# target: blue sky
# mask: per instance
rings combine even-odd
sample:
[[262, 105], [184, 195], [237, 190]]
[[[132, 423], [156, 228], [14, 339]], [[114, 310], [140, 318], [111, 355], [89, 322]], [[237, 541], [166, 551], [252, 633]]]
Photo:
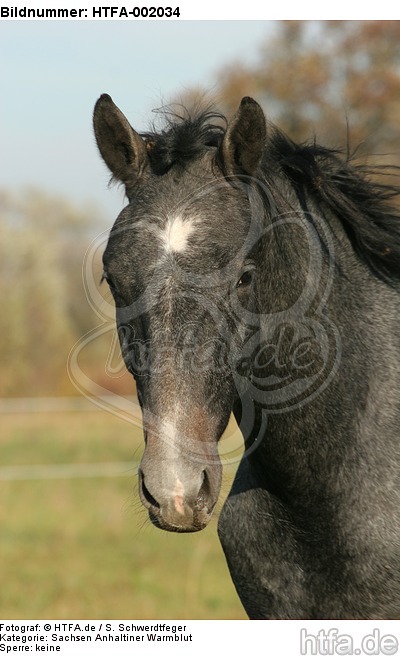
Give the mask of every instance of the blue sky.
[[17, 190], [26, 185], [32, 185], [53, 193], [59, 193], [79, 204], [87, 200], [93, 201], [107, 214], [117, 212], [123, 205], [123, 194], [119, 189], [107, 190], [108, 174], [97, 153], [92, 132], [91, 117], [95, 101], [102, 92], [108, 92], [138, 130], [148, 127], [151, 109], [188, 88], [198, 85], [210, 88], [215, 84], [216, 73], [226, 64], [235, 60], [250, 62], [256, 60], [261, 42], [275, 30], [275, 23], [266, 21], [232, 21], [138, 22], [84, 21], [78, 22], [12, 21], [0, 23], [0, 186]]

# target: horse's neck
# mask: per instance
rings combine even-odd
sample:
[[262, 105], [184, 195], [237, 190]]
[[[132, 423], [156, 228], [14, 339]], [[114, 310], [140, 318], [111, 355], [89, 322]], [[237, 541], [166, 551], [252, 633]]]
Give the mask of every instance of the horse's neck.
[[[395, 304], [399, 308], [398, 295], [376, 279], [367, 268], [356, 260], [352, 251], [342, 251], [333, 266], [326, 251], [315, 270], [307, 270], [304, 241], [294, 244], [278, 236], [278, 248], [270, 259], [262, 303], [266, 311], [261, 318], [259, 357], [253, 368], [248, 395], [254, 401], [255, 411], [247, 398], [248, 420], [242, 419], [243, 430], [249, 449], [249, 463], [268, 489], [282, 497], [321, 499], [349, 493], [365, 468], [378, 467], [383, 485], [389, 481], [390, 458], [399, 461], [396, 427], [400, 419], [400, 375], [397, 364], [400, 353], [400, 333], [395, 324]], [[375, 451], [383, 442], [389, 454], [377, 462]], [[308, 290], [302, 301], [297, 302], [308, 284]], [[289, 226], [292, 237], [295, 229]]]
[[[239, 471], [239, 480], [246, 489], [255, 490], [268, 515], [271, 499], [293, 517], [299, 517], [299, 526], [319, 525], [322, 515], [334, 526], [338, 519], [347, 517], [349, 530], [353, 530], [352, 511], [358, 517], [369, 517], [372, 524], [383, 510], [376, 499], [383, 499], [389, 515], [395, 506], [400, 508], [398, 471], [400, 464], [398, 429], [400, 422], [400, 371], [398, 365], [400, 354], [400, 295], [376, 277], [356, 255], [337, 217], [328, 217], [328, 235], [323, 239], [324, 226], [316, 221], [316, 232], [307, 232], [309, 217], [301, 213], [297, 223], [282, 213], [266, 236], [258, 292], [260, 319], [257, 348], [252, 347], [253, 359], [246, 392], [236, 404], [235, 415], [245, 438], [245, 460]], [[316, 249], [309, 255], [309, 243]]]

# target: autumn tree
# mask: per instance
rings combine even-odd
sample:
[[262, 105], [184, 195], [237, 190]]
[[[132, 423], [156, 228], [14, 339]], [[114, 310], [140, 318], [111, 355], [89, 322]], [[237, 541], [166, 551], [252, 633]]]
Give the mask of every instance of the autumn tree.
[[69, 351], [77, 340], [99, 322], [88, 305], [82, 282], [82, 263], [85, 251], [100, 225], [92, 219], [99, 213], [91, 213], [88, 208], [79, 209], [64, 199], [51, 196], [42, 192], [31, 190], [17, 195], [4, 191], [0, 192], [0, 363], [0, 396], [50, 395], [69, 392], [70, 387], [66, 369], [66, 363]]
[[359, 145], [359, 152], [383, 153], [397, 157], [400, 145], [400, 21], [284, 21], [276, 23], [274, 33], [261, 44], [257, 63], [250, 67], [234, 61], [222, 70], [218, 77], [218, 95], [225, 110], [230, 113], [236, 108], [242, 96], [252, 95], [262, 104], [269, 119], [275, 122], [295, 140], [302, 141], [317, 136], [318, 140], [333, 147], [345, 146], [349, 135], [350, 151]]

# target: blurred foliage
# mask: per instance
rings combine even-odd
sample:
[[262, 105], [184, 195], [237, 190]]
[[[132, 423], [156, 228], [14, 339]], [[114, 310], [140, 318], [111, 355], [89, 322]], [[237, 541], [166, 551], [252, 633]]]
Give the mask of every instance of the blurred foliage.
[[[359, 153], [383, 153], [397, 156], [400, 144], [400, 21], [276, 21], [274, 31], [260, 46], [257, 62], [248, 67], [238, 60], [220, 70], [217, 82], [217, 104], [229, 115], [234, 112], [243, 96], [250, 95], [262, 104], [267, 116], [293, 139], [300, 142], [317, 137], [318, 141], [332, 147], [347, 147], [348, 136], [350, 151], [357, 149]], [[187, 93], [186, 101], [197, 100], [201, 93], [199, 88]]]
[[62, 198], [53, 197], [36, 190], [27, 190], [18, 196], [5, 191], [0, 191], [0, 295], [2, 306], [0, 314], [0, 396], [49, 395], [72, 392], [66, 369], [67, 356], [75, 341], [100, 322], [87, 303], [82, 280], [82, 263], [85, 252], [93, 236], [100, 231], [98, 213], [89, 207], [78, 209]]

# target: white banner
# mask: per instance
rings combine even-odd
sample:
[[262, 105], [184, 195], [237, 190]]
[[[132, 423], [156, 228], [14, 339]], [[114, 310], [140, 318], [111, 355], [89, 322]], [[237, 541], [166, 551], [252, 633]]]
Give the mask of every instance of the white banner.
[[171, 21], [200, 20], [281, 20], [285, 19], [306, 20], [348, 19], [352, 20], [395, 19], [399, 17], [399, 7], [394, 3], [349, 3], [342, 0], [335, 3], [317, 3], [313, 0], [305, 0], [300, 3], [293, 0], [284, 3], [253, 0], [230, 2], [226, 0], [203, 0], [197, 2], [193, 0], [129, 0], [122, 2], [116, 2], [112, 0], [101, 0], [91, 3], [84, 0], [44, 0], [6, 1], [2, 0], [0, 10], [0, 20], [68, 20], [97, 21], [101, 20], [122, 21], [156, 20]]
[[102, 620], [66, 620], [30, 621], [2, 620], [0, 624], [0, 654], [31, 653], [55, 653], [65, 656], [115, 654], [141, 654], [146, 656], [170, 654], [196, 654], [205, 653], [216, 654], [228, 652], [246, 654], [251, 649], [254, 654], [294, 656], [303, 655], [393, 656], [399, 653], [400, 621], [304, 621], [272, 621], [264, 622], [226, 621]]

